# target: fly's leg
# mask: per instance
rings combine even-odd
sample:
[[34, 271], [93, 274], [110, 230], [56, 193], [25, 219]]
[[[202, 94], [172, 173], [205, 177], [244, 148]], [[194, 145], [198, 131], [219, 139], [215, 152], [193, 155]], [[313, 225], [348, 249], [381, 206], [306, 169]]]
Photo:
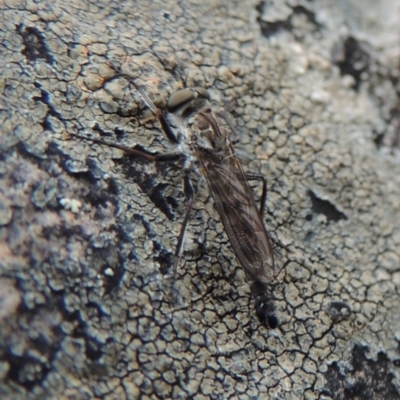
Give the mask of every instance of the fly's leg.
[[[121, 150], [130, 155], [142, 158], [151, 162], [172, 162], [181, 160], [185, 155], [178, 153], [152, 154], [142, 150], [138, 150], [133, 148], [115, 143], [111, 143], [102, 139], [86, 137], [82, 135], [70, 133], [71, 136], [98, 144], [103, 145]], [[186, 172], [184, 179], [184, 192], [186, 199], [186, 210], [179, 235], [176, 249], [174, 254], [174, 258], [172, 276], [172, 282], [175, 282], [176, 274], [184, 242], [184, 238], [187, 225], [189, 221], [190, 215], [194, 200], [194, 189], [188, 174]]]
[[[179, 235], [174, 257], [172, 284], [175, 282], [177, 270], [183, 246], [185, 233], [190, 216], [191, 210], [193, 205], [195, 192], [192, 184], [190, 180], [188, 172], [186, 172], [184, 178], [184, 192], [186, 199], [186, 210]], [[170, 141], [178, 145], [179, 141], [168, 121], [165, 114], [161, 110], [157, 108], [144, 91], [135, 83], [133, 84], [147, 106], [158, 119], [164, 132]], [[175, 100], [174, 105], [175, 107], [180, 105], [188, 100], [186, 97], [182, 98], [179, 96]]]
[[261, 175], [253, 174], [246, 174], [246, 177], [248, 181], [253, 181], [257, 180], [258, 181], [262, 181], [263, 186], [261, 199], [260, 204], [260, 216], [263, 217], [265, 211], [265, 207], [267, 194], [267, 181], [265, 177]]
[[[184, 178], [184, 192], [186, 199], [186, 210], [182, 224], [180, 233], [178, 239], [178, 241], [174, 256], [173, 275], [173, 283], [175, 280], [176, 274], [179, 261], [184, 241], [184, 237], [186, 228], [189, 220], [194, 198], [194, 191], [193, 187], [187, 172]], [[174, 143], [178, 143], [178, 140], [166, 118], [164, 113], [154, 105], [154, 104], [143, 90], [135, 83], [132, 83], [143, 99], [145, 103], [155, 116], [158, 118], [164, 132], [169, 139]]]
[[[250, 284], [251, 291], [253, 295], [255, 303], [255, 312], [261, 324], [270, 329], [275, 329], [280, 323], [275, 311], [275, 306], [271, 298], [270, 291], [268, 287], [263, 283], [259, 281], [255, 281]], [[263, 217], [265, 210], [267, 191], [267, 181], [264, 176], [255, 174], [246, 174], [247, 181], [262, 181], [263, 186], [260, 207], [260, 216]], [[269, 235], [267, 236], [274, 241], [274, 239]]]
[[161, 110], [157, 108], [147, 95], [136, 83], [132, 82], [136, 89], [139, 93], [147, 106], [158, 119], [161, 125], [164, 132], [169, 140], [177, 145], [179, 143], [178, 139], [169, 124], [165, 115]]
[[[87, 137], [77, 134], [69, 134], [72, 136], [83, 140], [87, 140], [97, 144], [105, 145], [110, 147], [119, 149], [130, 155], [139, 157], [151, 162], [170, 162], [177, 161], [183, 158], [184, 155], [177, 153], [153, 154], [115, 143], [110, 143], [101, 139]], [[173, 275], [175, 279], [177, 267], [181, 253], [184, 240], [184, 235], [188, 221], [189, 221], [190, 213], [193, 204], [194, 196], [194, 190], [188, 174], [185, 174], [184, 183], [184, 192], [186, 199], [186, 210], [180, 233], [178, 239], [178, 244], [174, 256], [175, 257], [174, 264]]]
[[[173, 162], [185, 159], [185, 154], [177, 153], [153, 154], [146, 151], [135, 149], [130, 147], [96, 138], [89, 138], [82, 135], [70, 133], [70, 135], [77, 138], [90, 141], [97, 144], [104, 145], [124, 151], [125, 153], [133, 156], [142, 158], [150, 162]], [[186, 173], [184, 179], [184, 192], [186, 199], [186, 210], [179, 235], [176, 249], [174, 254], [173, 275], [173, 281], [174, 283], [183, 246], [186, 228], [189, 221], [190, 215], [194, 200], [194, 189], [189, 177], [188, 173]], [[161, 110], [157, 108], [144, 91], [137, 85], [134, 82], [133, 84], [147, 106], [158, 119], [164, 132], [170, 141], [178, 145], [179, 142], [165, 115]]]
[[[265, 208], [267, 193], [267, 182], [266, 178], [261, 175], [253, 174], [246, 174], [246, 177], [248, 181], [256, 181], [254, 180], [262, 181], [263, 185], [260, 208], [260, 215], [263, 219], [264, 211], [265, 213]], [[269, 238], [273, 241], [275, 245], [279, 245], [279, 247], [283, 248], [288, 251], [291, 252], [291, 250], [277, 239], [269, 235]]]
[[181, 227], [180, 233], [178, 237], [178, 241], [174, 256], [173, 275], [173, 282], [175, 281], [178, 265], [182, 250], [183, 246], [185, 233], [187, 225], [189, 221], [190, 215], [194, 200], [194, 189], [189, 177], [188, 174], [185, 174], [184, 181], [184, 192], [186, 199], [186, 210], [183, 221]]
[[152, 154], [145, 151], [136, 149], [116, 143], [111, 143], [107, 141], [100, 139], [96, 138], [92, 138], [77, 134], [73, 133], [68, 133], [73, 137], [99, 144], [114, 148], [119, 149], [130, 155], [142, 158], [148, 161], [153, 162], [169, 162], [178, 161], [184, 157], [182, 154], [178, 153]]
[[[121, 150], [127, 154], [142, 158], [150, 162], [173, 162], [181, 160], [184, 156], [183, 154], [177, 153], [153, 154], [116, 143], [111, 143], [102, 139], [86, 137], [78, 134], [70, 133], [71, 136], [98, 144], [103, 145]], [[177, 247], [175, 253], [173, 271], [173, 276], [175, 280], [175, 277], [178, 263], [183, 243], [185, 230], [188, 222], [191, 208], [193, 203], [194, 191], [188, 176], [186, 174], [184, 184], [184, 190], [187, 204], [187, 208], [178, 241]]]

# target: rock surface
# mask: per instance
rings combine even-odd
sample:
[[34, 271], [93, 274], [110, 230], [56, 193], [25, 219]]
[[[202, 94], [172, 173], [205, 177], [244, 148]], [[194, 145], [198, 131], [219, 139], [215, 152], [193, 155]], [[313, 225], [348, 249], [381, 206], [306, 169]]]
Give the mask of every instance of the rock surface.
[[[58, 2], [6, 1], [1, 4], [0, 112], [0, 398], [5, 399], [386, 399], [400, 399], [400, 322], [399, 303], [400, 277], [399, 38], [400, 2], [311, 1], [192, 1], [168, 2]], [[181, 171], [172, 165], [156, 165], [124, 155], [122, 151], [70, 137], [71, 132], [160, 152], [173, 149], [131, 82], [139, 84], [157, 106], [163, 109], [169, 94], [185, 86], [201, 86], [210, 90], [215, 107], [224, 106], [241, 135], [237, 147], [247, 172], [261, 173], [269, 180], [266, 225], [275, 243], [276, 275], [273, 290], [280, 326], [268, 331], [257, 320], [242, 267], [235, 258], [205, 182], [200, 179], [195, 204], [175, 282], [171, 283], [173, 255], [185, 209]], [[171, 284], [178, 295], [171, 299]], [[253, 187], [258, 200], [261, 187]]]

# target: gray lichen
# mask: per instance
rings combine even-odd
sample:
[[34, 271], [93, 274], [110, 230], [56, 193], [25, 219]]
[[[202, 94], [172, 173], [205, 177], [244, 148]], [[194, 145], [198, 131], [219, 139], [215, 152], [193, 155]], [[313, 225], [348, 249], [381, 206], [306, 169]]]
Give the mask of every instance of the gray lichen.
[[[346, 399], [400, 399], [399, 345], [400, 231], [398, 224], [400, 212], [399, 148], [399, 82], [398, 4], [388, 1], [364, 3], [362, 8], [350, 0], [337, 3], [298, 1], [278, 2], [78, 2], [72, 6], [59, 2], [6, 2], [1, 6], [0, 151], [0, 398], [215, 399]], [[225, 107], [241, 134], [238, 149], [246, 170], [263, 174], [268, 180], [268, 212], [264, 220], [275, 242], [276, 274], [273, 291], [281, 326], [275, 330], [266, 330], [257, 322], [244, 272], [234, 256], [205, 182], [199, 178], [196, 200], [175, 282], [171, 282], [173, 255], [185, 207], [181, 172], [172, 166], [160, 166], [125, 156], [122, 151], [71, 138], [72, 132], [160, 152], [173, 149], [131, 82], [141, 85], [157, 107], [164, 108], [169, 94], [185, 86], [202, 86], [210, 90], [215, 107]], [[261, 188], [253, 188], [259, 199]]]

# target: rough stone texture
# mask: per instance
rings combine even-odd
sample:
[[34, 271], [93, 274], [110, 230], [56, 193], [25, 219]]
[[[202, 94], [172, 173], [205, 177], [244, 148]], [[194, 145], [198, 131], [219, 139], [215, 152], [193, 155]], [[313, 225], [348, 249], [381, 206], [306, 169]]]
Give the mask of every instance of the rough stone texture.
[[[399, 311], [400, 267], [399, 51], [399, 2], [343, 0], [339, 2], [295, 0], [259, 2], [197, 1], [38, 2], [9, 0], [1, 2], [0, 99], [0, 398], [5, 399], [190, 399], [400, 399]], [[169, 298], [172, 257], [185, 208], [180, 171], [172, 166], [157, 166], [125, 156], [121, 151], [70, 138], [68, 133], [91, 135], [155, 151], [173, 149], [130, 82], [141, 85], [158, 107], [163, 107], [169, 94], [185, 85], [209, 87], [216, 106], [226, 107], [241, 133], [239, 149], [247, 171], [261, 172], [269, 181], [266, 224], [275, 241], [276, 277], [273, 290], [281, 327], [271, 332], [258, 324], [244, 274], [231, 249], [205, 184], [201, 182], [174, 288], [180, 293], [174, 302]]]

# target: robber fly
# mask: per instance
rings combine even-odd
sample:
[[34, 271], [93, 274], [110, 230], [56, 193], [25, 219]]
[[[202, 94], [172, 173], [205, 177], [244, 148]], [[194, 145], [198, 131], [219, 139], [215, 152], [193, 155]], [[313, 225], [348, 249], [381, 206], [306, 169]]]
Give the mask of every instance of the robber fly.
[[[129, 154], [154, 162], [164, 162], [181, 161], [184, 172], [184, 191], [187, 201], [187, 206], [174, 258], [179, 259], [183, 245], [185, 229], [188, 222], [195, 194], [189, 175], [194, 170], [199, 169], [207, 180], [218, 211], [235, 253], [245, 271], [248, 282], [255, 300], [255, 311], [261, 323], [271, 328], [277, 327], [278, 320], [275, 314], [275, 308], [269, 294], [269, 285], [274, 277], [274, 260], [270, 239], [262, 221], [266, 196], [266, 179], [257, 175], [246, 175], [234, 150], [229, 133], [236, 133], [224, 114], [220, 115], [212, 110], [209, 92], [201, 87], [182, 89], [170, 96], [165, 112], [158, 109], [141, 88], [134, 84], [146, 105], [158, 119], [166, 136], [178, 147], [176, 152], [165, 154], [155, 154], [98, 139], [72, 134], [77, 137], [120, 149]], [[248, 182], [255, 179], [263, 181], [263, 188], [260, 211], [257, 207]]]

